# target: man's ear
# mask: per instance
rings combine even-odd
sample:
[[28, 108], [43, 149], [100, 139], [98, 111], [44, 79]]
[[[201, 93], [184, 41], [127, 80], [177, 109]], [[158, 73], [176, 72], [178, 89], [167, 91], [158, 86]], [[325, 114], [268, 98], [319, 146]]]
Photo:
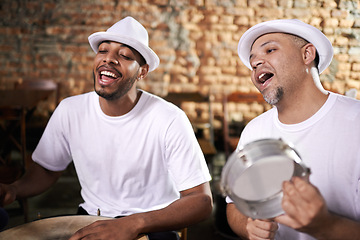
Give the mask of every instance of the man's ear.
[[316, 56], [316, 49], [314, 45], [310, 43], [307, 43], [303, 48], [303, 60], [306, 65], [310, 65], [315, 60]]
[[145, 65], [140, 66], [140, 69], [137, 79], [140, 80], [146, 77], [148, 73], [149, 69], [149, 65], [147, 64], [143, 64]]

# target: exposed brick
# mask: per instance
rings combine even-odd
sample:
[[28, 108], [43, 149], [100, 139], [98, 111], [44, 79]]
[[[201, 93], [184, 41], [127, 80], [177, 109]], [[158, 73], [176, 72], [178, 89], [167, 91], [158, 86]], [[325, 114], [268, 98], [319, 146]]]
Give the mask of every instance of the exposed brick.
[[348, 44], [349, 40], [348, 38], [340, 36], [338, 36], [335, 40], [335, 44], [338, 45], [342, 45], [346, 46]]
[[[360, 81], [360, 72], [351, 72], [350, 77], [350, 78], [358, 81], [359, 83]], [[357, 88], [358, 92], [360, 88]]]
[[[360, 89], [360, 82], [359, 80], [358, 82], [359, 78], [353, 78], [351, 77], [356, 77], [356, 76], [355, 74], [350, 77], [353, 79], [348, 79], [346, 82], [346, 86], [349, 90], [351, 88]], [[360, 77], [360, 73], [359, 75], [357, 75], [357, 77]]]
[[353, 63], [351, 69], [351, 70], [356, 72], [360, 72], [360, 63]]
[[326, 19], [322, 22], [324, 23], [324, 27], [330, 28], [334, 28], [338, 27], [339, 23], [339, 20], [334, 18], [328, 18], [330, 19]]
[[283, 10], [278, 8], [258, 8], [260, 9], [256, 9], [255, 12], [258, 18], [259, 17], [263, 17], [274, 18], [274, 16], [280, 17], [283, 16]]
[[348, 11], [344, 9], [333, 9], [331, 12], [331, 17], [339, 18], [340, 19], [344, 19], [348, 17]]
[[325, 0], [327, 1], [323, 1], [323, 7], [326, 8], [336, 8], [337, 6], [337, 5], [336, 1], [332, 0]]
[[280, 0], [278, 1], [279, 7], [286, 8], [291, 8], [293, 5], [293, 0]]
[[339, 27], [344, 28], [351, 28], [354, 24], [355, 21], [354, 20], [346, 19], [340, 19]]
[[[0, 26], [0, 88], [12, 87], [11, 82], [29, 76], [40, 77], [50, 77], [63, 84], [62, 97], [92, 90], [92, 65], [95, 54], [89, 46], [87, 38], [93, 32], [104, 31], [111, 25], [125, 16], [131, 15], [140, 21], [148, 29], [150, 37], [150, 47], [159, 55], [161, 62], [159, 68], [148, 75], [146, 79], [139, 84], [142, 88], [160, 95], [172, 91], [200, 91], [206, 93], [211, 90], [219, 100], [223, 93], [238, 90], [246, 92], [256, 91], [250, 80], [250, 70], [245, 67], [237, 55], [237, 44], [243, 33], [251, 26], [262, 21], [280, 18], [298, 18], [313, 25], [325, 33], [334, 46], [336, 67], [326, 70], [322, 76], [326, 84], [333, 80], [332, 86], [342, 93], [348, 85], [357, 87], [360, 80], [360, 50], [358, 42], [360, 38], [360, 22], [356, 14], [360, 8], [350, 1], [282, 0], [256, 0], [252, 1], [244, 0], [181, 0], [177, 1], [161, 0], [145, 0], [123, 1], [104, 0], [82, 1], [50, 1], [2, 0]], [[242, 113], [247, 119], [261, 111], [257, 105], [252, 108], [242, 109]]]
[[285, 16], [289, 18], [293, 18], [302, 19], [307, 18], [309, 15], [309, 10], [305, 8], [298, 8], [296, 9], [287, 9], [285, 12]]

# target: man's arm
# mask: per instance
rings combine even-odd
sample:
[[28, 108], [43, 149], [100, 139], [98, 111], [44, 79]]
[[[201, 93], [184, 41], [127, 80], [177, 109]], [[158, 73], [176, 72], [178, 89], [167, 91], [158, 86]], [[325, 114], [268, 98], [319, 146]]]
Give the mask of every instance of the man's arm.
[[0, 205], [6, 205], [12, 203], [15, 199], [29, 197], [37, 195], [45, 191], [57, 181], [60, 176], [61, 176], [62, 172], [58, 172], [50, 171], [44, 168], [37, 163], [33, 162], [25, 173], [20, 179], [9, 185], [0, 184]]
[[95, 236], [99, 239], [118, 239], [134, 239], [138, 234], [153, 232], [177, 230], [199, 222], [209, 217], [212, 211], [212, 195], [208, 181], [198, 186], [181, 192], [181, 198], [164, 208], [159, 210], [143, 213], [139, 213], [118, 219], [99, 221], [92, 224], [80, 230], [71, 237], [70, 240], [81, 239], [86, 236]]
[[142, 218], [143, 226], [140, 232], [163, 231], [172, 230], [176, 229], [180, 229], [199, 222], [209, 217], [212, 211], [213, 202], [212, 201], [212, 196], [209, 183], [207, 182], [205, 183], [190, 189], [181, 192], [181, 198], [171, 204], [167, 207], [163, 209], [156, 211], [151, 212], [151, 214], [140, 214], [139, 218]]
[[230, 227], [234, 233], [241, 237], [245, 239], [274, 239], [278, 227], [277, 223], [271, 220], [267, 220], [253, 219], [249, 218], [241, 213], [236, 207], [234, 203], [228, 203], [226, 211], [227, 211], [227, 219]]
[[283, 197], [282, 206], [286, 214], [275, 218], [276, 221], [299, 231], [307, 233], [319, 239], [360, 239], [360, 223], [352, 220], [332, 213], [328, 211], [326, 203], [319, 190], [309, 182], [295, 176], [291, 181], [285, 181], [283, 184], [283, 191], [284, 195]]
[[236, 207], [234, 203], [228, 203], [227, 206], [226, 211], [228, 224], [235, 234], [239, 235], [237, 236], [248, 238], [248, 235], [246, 230], [247, 220], [248, 217], [247, 217], [240, 212]]

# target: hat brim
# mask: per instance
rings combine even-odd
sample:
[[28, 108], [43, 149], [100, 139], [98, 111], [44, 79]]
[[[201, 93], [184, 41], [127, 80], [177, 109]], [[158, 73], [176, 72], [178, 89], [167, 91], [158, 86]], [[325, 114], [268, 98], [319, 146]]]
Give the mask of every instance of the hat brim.
[[310, 25], [304, 23], [299, 20], [293, 19], [289, 19], [285, 20], [283, 19], [281, 20], [274, 20], [261, 23], [254, 26], [249, 29], [244, 33], [239, 42], [238, 47], [238, 54], [242, 62], [250, 69], [252, 69], [249, 59], [250, 55], [251, 48], [255, 40], [261, 36], [265, 34], [272, 33], [286, 33], [295, 35], [300, 37], [306, 40], [314, 45], [319, 55], [319, 66], [318, 64], [319, 73], [322, 73], [330, 64], [332, 60], [333, 56], [333, 48], [330, 41], [328, 39], [321, 31], [314, 27]]
[[90, 45], [94, 52], [97, 53], [98, 51], [99, 44], [104, 41], [112, 41], [122, 43], [129, 46], [133, 48], [141, 54], [144, 58], [146, 62], [149, 66], [149, 72], [153, 71], [154, 70], [158, 67], [160, 62], [159, 58], [153, 50], [147, 46], [146, 46], [135, 39], [124, 36], [119, 35], [106, 32], [98, 32], [90, 35], [88, 38]]

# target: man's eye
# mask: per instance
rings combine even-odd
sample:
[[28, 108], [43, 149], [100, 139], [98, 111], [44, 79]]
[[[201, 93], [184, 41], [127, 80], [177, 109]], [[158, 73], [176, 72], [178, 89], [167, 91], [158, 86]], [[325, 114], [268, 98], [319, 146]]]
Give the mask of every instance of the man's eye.
[[270, 53], [276, 50], [277, 49], [269, 49], [268, 48], [267, 53]]
[[121, 54], [120, 56], [125, 59], [127, 60], [131, 60], [133, 59], [125, 55]]
[[106, 53], [108, 51], [104, 50], [100, 50], [100, 48], [98, 52], [101, 53]]

